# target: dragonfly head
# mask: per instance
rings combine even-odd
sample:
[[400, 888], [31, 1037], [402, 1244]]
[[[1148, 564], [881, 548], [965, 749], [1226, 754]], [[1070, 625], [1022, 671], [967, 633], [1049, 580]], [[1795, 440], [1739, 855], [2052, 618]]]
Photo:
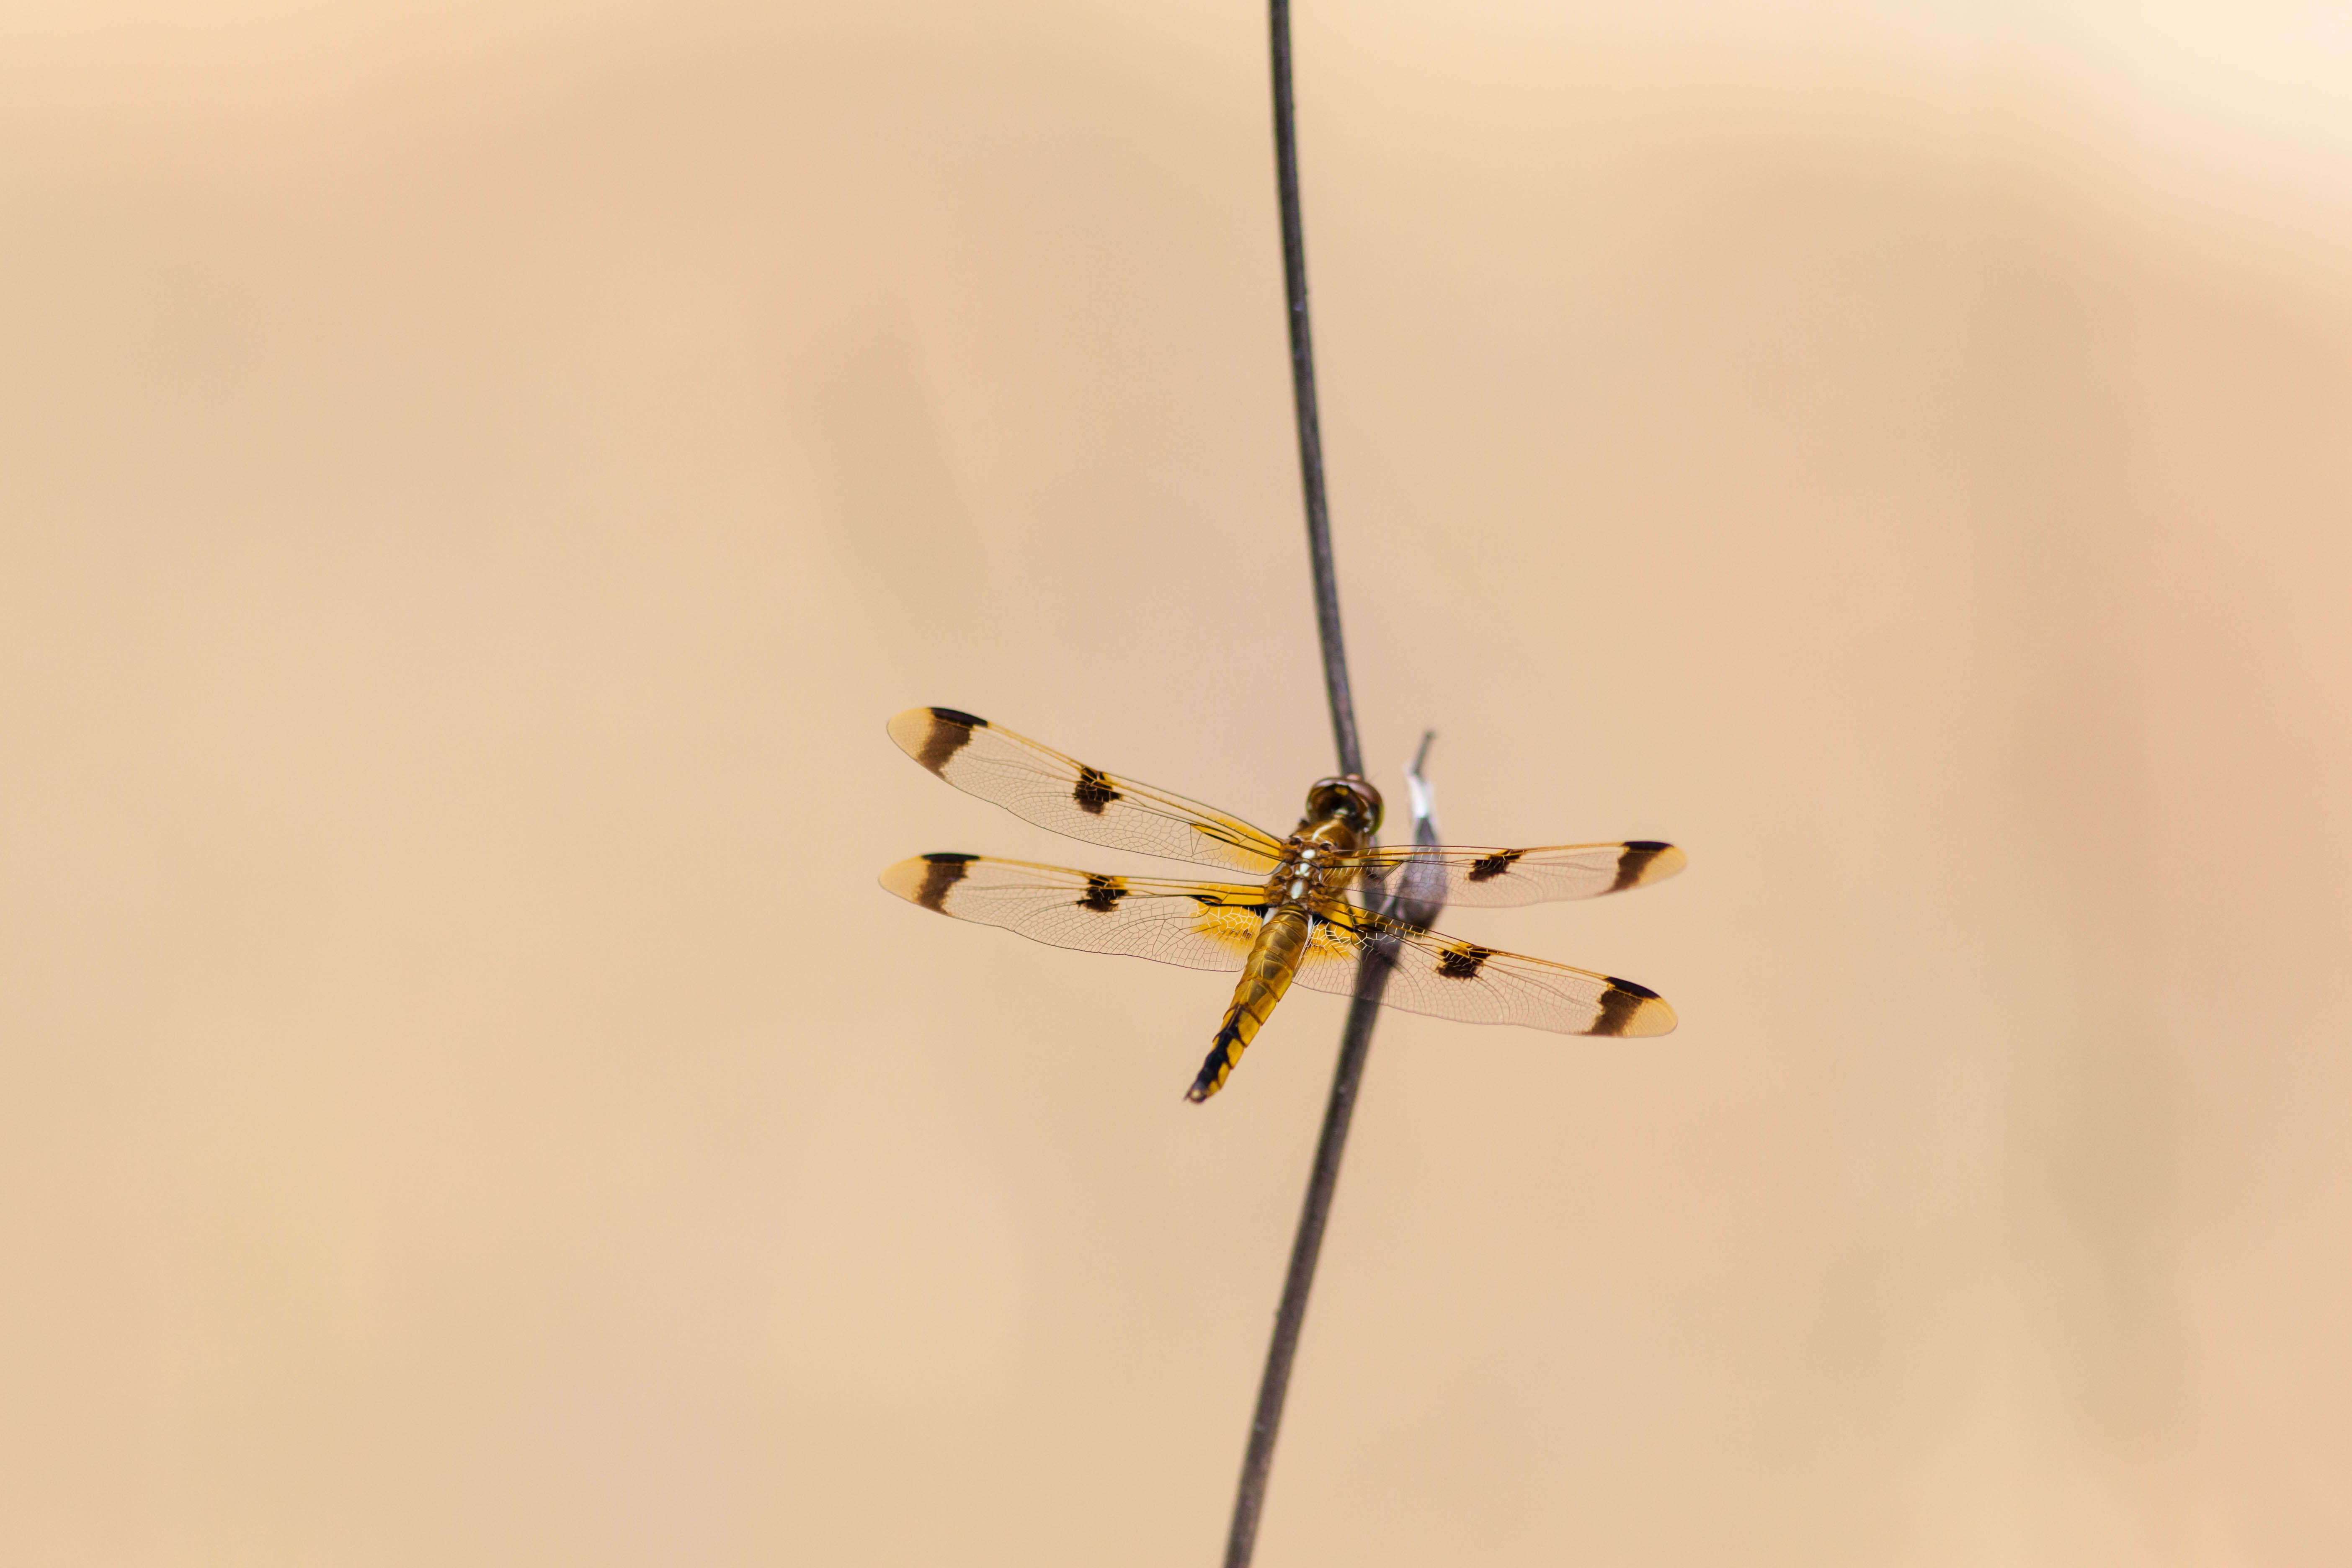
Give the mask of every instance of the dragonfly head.
[[1381, 794], [1363, 779], [1352, 777], [1330, 777], [1320, 780], [1311, 786], [1307, 800], [1307, 822], [1337, 821], [1368, 840], [1380, 827], [1384, 814]]

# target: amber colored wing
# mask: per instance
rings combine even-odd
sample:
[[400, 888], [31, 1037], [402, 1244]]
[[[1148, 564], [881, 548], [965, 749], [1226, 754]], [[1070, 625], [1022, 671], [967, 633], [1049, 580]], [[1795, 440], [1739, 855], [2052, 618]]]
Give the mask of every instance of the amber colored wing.
[[911, 757], [950, 784], [1058, 833], [1094, 844], [1266, 875], [1282, 857], [1282, 842], [1248, 824], [1200, 803], [1105, 773], [970, 714], [945, 708], [916, 708], [894, 716], [887, 727], [891, 739]]
[[1502, 849], [1442, 845], [1411, 845], [1372, 850], [1350, 862], [1360, 870], [1360, 885], [1367, 895], [1378, 894], [1392, 885], [1398, 872], [1407, 867], [1417, 868], [1416, 885], [1432, 872], [1443, 878], [1443, 901], [1449, 905], [1496, 907], [1587, 898], [1648, 885], [1675, 874], [1687, 863], [1684, 852], [1669, 843], [1644, 840], [1622, 843]]
[[1317, 921], [1309, 947], [1297, 975], [1297, 984], [1328, 992], [1352, 995], [1366, 950], [1379, 935], [1394, 939], [1397, 959], [1381, 1000], [1390, 1006], [1469, 1023], [1517, 1025], [1567, 1034], [1646, 1037], [1672, 1032], [1677, 1022], [1672, 1008], [1654, 992], [1631, 981], [1492, 949], [1409, 926], [1335, 900]]
[[1040, 942], [1078, 950], [1135, 956], [1196, 969], [1236, 971], [1243, 967], [1261, 924], [1266, 897], [1262, 888], [1188, 881], [1108, 876], [1055, 867], [961, 854], [940, 853], [918, 857], [891, 865], [879, 879], [885, 889], [922, 907], [961, 919], [999, 926]]

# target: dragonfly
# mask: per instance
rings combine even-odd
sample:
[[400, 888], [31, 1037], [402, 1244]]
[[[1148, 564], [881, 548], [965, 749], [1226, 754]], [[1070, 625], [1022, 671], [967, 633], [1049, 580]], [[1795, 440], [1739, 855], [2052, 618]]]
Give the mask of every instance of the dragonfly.
[[1635, 982], [1446, 937], [1384, 910], [1399, 893], [1466, 906], [1512, 906], [1615, 893], [1663, 880], [1686, 864], [1681, 849], [1655, 839], [1509, 849], [1423, 844], [1377, 847], [1384, 807], [1379, 791], [1360, 776], [1324, 777], [1310, 786], [1298, 826], [1281, 838], [1209, 805], [1104, 771], [957, 709], [919, 706], [888, 721], [889, 738], [942, 781], [1044, 827], [1093, 844], [1245, 873], [1248, 881], [1219, 882], [1111, 875], [951, 851], [920, 855], [892, 865], [879, 878], [883, 888], [927, 910], [1010, 930], [1044, 943], [1242, 975], [1187, 1100], [1201, 1103], [1218, 1092], [1290, 985], [1351, 995], [1368, 962], [1391, 964], [1383, 1003], [1408, 1011], [1470, 1023], [1518, 1025], [1569, 1035], [1654, 1037], [1675, 1028], [1675, 1014], [1655, 992]]

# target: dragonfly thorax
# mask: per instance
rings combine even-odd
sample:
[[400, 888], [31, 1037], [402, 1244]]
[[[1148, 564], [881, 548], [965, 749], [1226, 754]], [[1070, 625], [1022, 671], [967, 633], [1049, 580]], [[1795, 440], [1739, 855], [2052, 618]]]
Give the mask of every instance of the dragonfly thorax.
[[1310, 903], [1340, 892], [1354, 880], [1359, 869], [1354, 858], [1364, 848], [1362, 838], [1339, 824], [1328, 824], [1321, 833], [1296, 833], [1285, 843], [1283, 857], [1267, 879], [1267, 890], [1272, 901]]
[[1283, 856], [1268, 879], [1268, 891], [1275, 900], [1299, 903], [1340, 891], [1356, 875], [1351, 860], [1368, 848], [1381, 818], [1381, 805], [1378, 793], [1362, 781], [1348, 777], [1320, 780], [1309, 791], [1307, 814], [1283, 846]]

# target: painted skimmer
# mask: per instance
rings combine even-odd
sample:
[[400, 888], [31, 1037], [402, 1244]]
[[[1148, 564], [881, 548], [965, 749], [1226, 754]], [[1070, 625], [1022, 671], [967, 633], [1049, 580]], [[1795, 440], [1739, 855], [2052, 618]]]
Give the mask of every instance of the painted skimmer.
[[1292, 982], [1322, 991], [1352, 994], [1360, 965], [1383, 937], [1393, 942], [1394, 966], [1382, 1001], [1406, 1010], [1478, 1024], [1514, 1024], [1570, 1035], [1649, 1037], [1672, 1031], [1676, 1016], [1654, 992], [1636, 983], [1443, 936], [1379, 912], [1391, 889], [1441, 889], [1444, 904], [1510, 906], [1613, 893], [1664, 879], [1686, 864], [1681, 850], [1656, 840], [1507, 849], [1432, 845], [1373, 847], [1383, 811], [1380, 793], [1360, 777], [1327, 777], [1311, 786], [1298, 827], [1282, 839], [1214, 808], [1090, 766], [965, 712], [933, 706], [908, 710], [888, 721], [888, 734], [910, 757], [950, 784], [1054, 831], [1091, 843], [1242, 871], [1251, 881], [1225, 883], [1107, 875], [961, 853], [926, 854], [891, 865], [879, 879], [887, 889], [929, 910], [1001, 927], [1053, 945], [1243, 974], [1188, 1099], [1198, 1103], [1217, 1092]]

